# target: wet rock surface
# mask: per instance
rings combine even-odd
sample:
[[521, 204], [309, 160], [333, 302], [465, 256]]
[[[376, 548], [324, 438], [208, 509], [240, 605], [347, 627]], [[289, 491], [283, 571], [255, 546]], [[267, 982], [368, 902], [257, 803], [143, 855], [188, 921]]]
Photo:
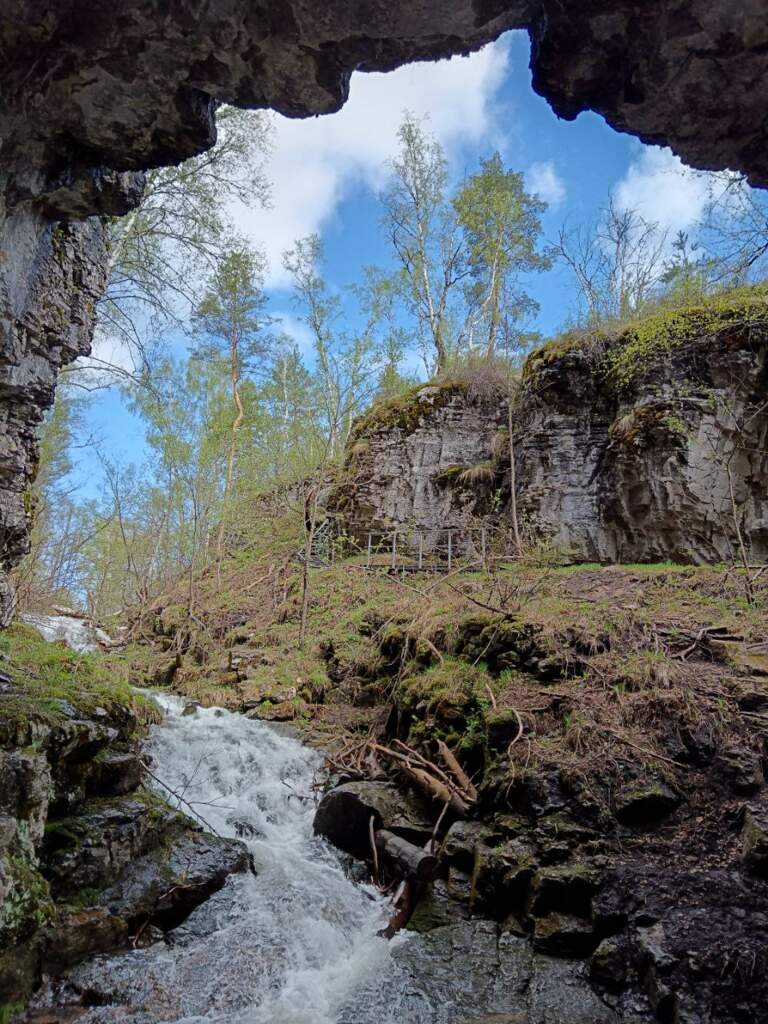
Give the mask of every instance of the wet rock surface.
[[[395, 954], [410, 983], [409, 1007], [416, 1021], [427, 1019], [419, 1016], [420, 1006], [428, 1000], [442, 1004], [446, 1019], [467, 1024], [610, 1024], [621, 1021], [634, 1024], [647, 1021], [648, 1017], [631, 1011], [620, 1016], [599, 997], [590, 984], [587, 967], [583, 961], [554, 958], [538, 954], [527, 939], [486, 920], [465, 920], [437, 927], [423, 934], [418, 941], [406, 944]], [[477, 1017], [478, 1006], [487, 1012]]]
[[[708, 774], [696, 771], [683, 795], [649, 770], [631, 775], [600, 813], [563, 777], [534, 770], [516, 786], [494, 791], [492, 773], [482, 787], [477, 820], [457, 820], [448, 829], [441, 846], [439, 877], [423, 892], [407, 927], [420, 937], [394, 954], [408, 976], [409, 1008], [413, 1021], [436, 1019], [418, 1015], [442, 987], [446, 1020], [480, 1022], [510, 1019], [527, 1024], [672, 1021], [690, 1024], [738, 1024], [760, 1020], [768, 994], [763, 934], [768, 924], [768, 847], [764, 788], [754, 792], [746, 804], [739, 799], [739, 789], [713, 759]], [[355, 834], [355, 816], [340, 814], [334, 822], [337, 845], [370, 862], [370, 852], [364, 849], [361, 819], [359, 848], [352, 850], [343, 827]], [[333, 808], [333, 793], [346, 790], [349, 784], [327, 794], [323, 802]], [[476, 1017], [478, 1007], [488, 1011], [488, 1017]], [[361, 793], [371, 784], [355, 783]]]
[[62, 717], [30, 716], [17, 722], [0, 737], [0, 1005], [21, 1000], [39, 983], [42, 973], [55, 973], [88, 955], [125, 945], [156, 927], [171, 929], [212, 893], [220, 889], [230, 874], [248, 870], [252, 864], [243, 843], [202, 833], [198, 825], [143, 787], [143, 772], [136, 748], [135, 722], [129, 709], [98, 710], [96, 720], [78, 717], [74, 708], [60, 707]]
[[320, 802], [314, 820], [314, 833], [322, 836], [338, 848], [358, 858], [366, 858], [370, 853], [370, 820], [376, 830], [383, 828], [413, 843], [424, 844], [432, 836], [433, 828], [428, 809], [423, 801], [411, 794], [406, 793], [390, 782], [359, 781], [345, 783], [330, 790]]
[[202, 902], [222, 887], [229, 875], [252, 869], [252, 860], [243, 844], [211, 835], [186, 832], [173, 841], [130, 863], [116, 882], [101, 895], [100, 902], [116, 917], [131, 922], [150, 922], [166, 931], [178, 925]]

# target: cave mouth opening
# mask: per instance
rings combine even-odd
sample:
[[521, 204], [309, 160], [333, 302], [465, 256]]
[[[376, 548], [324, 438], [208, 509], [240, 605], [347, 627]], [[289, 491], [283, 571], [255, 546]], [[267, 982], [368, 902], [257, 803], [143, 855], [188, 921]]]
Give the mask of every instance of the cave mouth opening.
[[[0, 376], [5, 415], [0, 426], [0, 561], [6, 571], [17, 565], [27, 548], [30, 514], [27, 498], [38, 456], [34, 429], [52, 402], [58, 370], [89, 348], [96, 302], [104, 289], [107, 260], [99, 217], [126, 214], [141, 200], [142, 169], [173, 163], [206, 149], [215, 140], [214, 115], [218, 102], [275, 110], [292, 118], [331, 113], [345, 104], [352, 71], [389, 71], [407, 62], [432, 60], [473, 51], [515, 28], [530, 33], [532, 85], [561, 118], [572, 119], [586, 109], [599, 113], [614, 128], [653, 144], [668, 145], [692, 168], [739, 170], [756, 186], [768, 185], [768, 128], [764, 116], [768, 60], [768, 30], [760, 3], [735, 13], [724, 0], [689, 0], [671, 12], [631, 0], [610, 5], [552, 4], [545, 0], [467, 0], [416, 5], [373, 4], [328, 10], [297, 3], [267, 4], [234, 0], [202, 10], [183, 0], [164, 12], [135, 0], [116, 10], [84, 0], [70, 0], [38, 18], [36, 0], [21, 0], [12, 17], [0, 21], [0, 51], [6, 55], [0, 78], [4, 103], [0, 121]], [[11, 614], [9, 587], [2, 585], [0, 622]]]

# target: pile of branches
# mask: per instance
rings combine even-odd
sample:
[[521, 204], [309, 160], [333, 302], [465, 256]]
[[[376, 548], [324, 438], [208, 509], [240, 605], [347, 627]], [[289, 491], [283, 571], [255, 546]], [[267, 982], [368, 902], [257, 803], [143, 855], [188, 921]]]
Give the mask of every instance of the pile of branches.
[[390, 746], [383, 745], [370, 737], [349, 742], [338, 752], [326, 758], [325, 770], [341, 773], [356, 778], [381, 778], [385, 773], [381, 763], [383, 759], [391, 769], [395, 770], [429, 798], [444, 805], [443, 814], [450, 810], [455, 817], [464, 818], [469, 816], [478, 796], [476, 787], [454, 754], [441, 739], [436, 740], [437, 752], [441, 765], [427, 758], [412, 747], [395, 738]]
[[744, 637], [731, 633], [726, 627], [703, 627], [695, 631], [677, 628], [655, 627], [653, 635], [656, 642], [673, 660], [685, 661], [690, 657], [697, 659], [714, 660], [713, 642], [742, 642]]

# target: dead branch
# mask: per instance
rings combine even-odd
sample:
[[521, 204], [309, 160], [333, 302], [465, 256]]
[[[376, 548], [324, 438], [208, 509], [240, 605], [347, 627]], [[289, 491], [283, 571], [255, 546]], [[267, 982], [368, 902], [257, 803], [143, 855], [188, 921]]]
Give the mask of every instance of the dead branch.
[[379, 864], [375, 828], [375, 816], [371, 815], [369, 822], [369, 836], [372, 854], [373, 868], [373, 879], [374, 885], [379, 886], [380, 882]]
[[478, 795], [476, 788], [453, 753], [441, 739], [437, 739], [437, 744], [438, 750], [444, 762], [449, 770], [454, 776], [460, 787], [472, 802], [476, 802]]
[[140, 763], [148, 775], [179, 802], [179, 805], [183, 804], [188, 810], [190, 814], [202, 824], [209, 832], [218, 837], [222, 838], [213, 826], [202, 817], [187, 800], [169, 786], [152, 771], [144, 760], [140, 759]]

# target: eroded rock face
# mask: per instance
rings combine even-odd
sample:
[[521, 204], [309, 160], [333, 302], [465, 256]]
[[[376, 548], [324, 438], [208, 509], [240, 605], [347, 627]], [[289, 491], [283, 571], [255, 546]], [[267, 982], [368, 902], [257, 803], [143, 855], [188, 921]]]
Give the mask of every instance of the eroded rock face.
[[[60, 368], [89, 350], [95, 305], [105, 283], [103, 228], [98, 218], [70, 224], [49, 222], [41, 211], [28, 208], [15, 209], [4, 219], [0, 195], [0, 569], [15, 565], [27, 550], [30, 512], [29, 490], [36, 468], [36, 432], [46, 408], [52, 403], [56, 379]], [[12, 594], [4, 588], [0, 596], [0, 624], [5, 625], [12, 608]]]
[[394, 399], [380, 416], [376, 410], [358, 424], [348, 450], [342, 480], [330, 497], [330, 506], [343, 515], [347, 529], [365, 546], [368, 533], [372, 531], [374, 544], [387, 542], [393, 528], [401, 530], [400, 549], [416, 550], [419, 534], [426, 553], [446, 547], [446, 530], [456, 530], [455, 550], [465, 552], [480, 545], [478, 537], [471, 538], [468, 532], [490, 508], [491, 458], [495, 438], [506, 417], [506, 406], [496, 398], [471, 397], [461, 386], [425, 386], [403, 399]]
[[[124, 214], [140, 200], [143, 169], [178, 161], [208, 148], [215, 139], [214, 109], [220, 101], [302, 117], [337, 110], [346, 99], [352, 70], [388, 70], [408, 61], [433, 59], [474, 50], [511, 28], [527, 28], [532, 38], [533, 84], [562, 117], [572, 118], [585, 109], [597, 110], [616, 128], [672, 147], [694, 167], [742, 169], [755, 184], [768, 184], [768, 129], [764, 115], [768, 46], [768, 21], [763, 0], [738, 4], [684, 0], [671, 7], [634, 1], [476, 0], [317, 5], [309, 0], [269, 2], [175, 0], [160, 7], [133, 0], [116, 5], [102, 0], [20, 0], [0, 22], [0, 95], [0, 394], [0, 570], [16, 565], [28, 546], [29, 504], [24, 497], [36, 467], [35, 429], [51, 400], [58, 368], [89, 349], [95, 301], [103, 288], [106, 264], [101, 226], [92, 216]], [[12, 611], [12, 594], [0, 580], [0, 625]]]
[[695, 341], [645, 359], [630, 384], [618, 388], [606, 380], [601, 353], [594, 348], [577, 348], [549, 361], [532, 361], [520, 416], [518, 475], [521, 515], [532, 530], [578, 560], [612, 562], [670, 560], [703, 563], [740, 560], [737, 522], [749, 556], [761, 561], [768, 553], [768, 503], [765, 498], [767, 418], [762, 399], [768, 338], [764, 327], [717, 337], [702, 335]]
[[[768, 556], [768, 503], [763, 485], [768, 471], [768, 416], [763, 397], [768, 361], [768, 328], [754, 324], [747, 329], [707, 334], [644, 358], [633, 380], [619, 385], [605, 377], [605, 344], [542, 349], [530, 361], [515, 418], [515, 459], [519, 517], [522, 531], [532, 540], [544, 540], [574, 561], [710, 563], [741, 560], [739, 531], [748, 557], [758, 561]], [[501, 527], [509, 520], [509, 461], [504, 400], [474, 404], [459, 391], [437, 408], [421, 403], [411, 415], [401, 413], [398, 420], [368, 417], [351, 444], [344, 483], [331, 498], [352, 533], [362, 542], [368, 531], [416, 525], [430, 542], [440, 527], [456, 528], [455, 548], [477, 546], [477, 540], [462, 532], [480, 520]], [[466, 483], [478, 466], [492, 473]]]

